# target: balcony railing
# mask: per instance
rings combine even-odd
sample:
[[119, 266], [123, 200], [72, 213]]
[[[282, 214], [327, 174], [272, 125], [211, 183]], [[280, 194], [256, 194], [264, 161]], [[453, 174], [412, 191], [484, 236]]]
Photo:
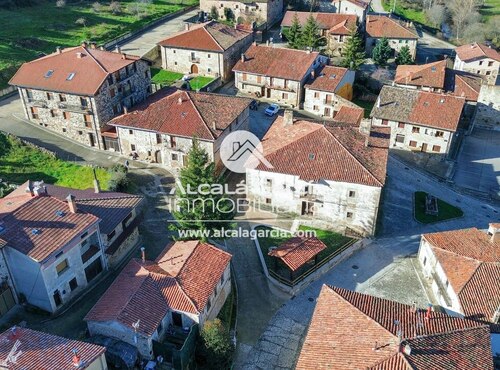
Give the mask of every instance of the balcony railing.
[[28, 99], [28, 103], [30, 106], [37, 107], [45, 108], [47, 107], [47, 103], [44, 101], [39, 99], [29, 98]]
[[69, 111], [79, 113], [90, 113], [91, 111], [89, 107], [87, 106], [79, 105], [75, 105], [69, 104], [66, 102], [59, 102], [58, 105], [59, 108], [65, 111]]
[[100, 251], [99, 247], [95, 245], [91, 245], [87, 251], [86, 251], [81, 255], [82, 261], [84, 264], [88, 261]]
[[295, 92], [297, 91], [293, 88], [287, 87], [276, 85], [274, 85], [266, 84], [266, 87], [271, 89], [284, 91], [291, 92]]
[[299, 196], [300, 199], [302, 199], [313, 202], [323, 202], [324, 198], [323, 195], [316, 194], [307, 192], [301, 192]]
[[201, 58], [197, 57], [190, 56], [189, 59], [190, 62], [193, 63], [200, 63], [200, 59]]

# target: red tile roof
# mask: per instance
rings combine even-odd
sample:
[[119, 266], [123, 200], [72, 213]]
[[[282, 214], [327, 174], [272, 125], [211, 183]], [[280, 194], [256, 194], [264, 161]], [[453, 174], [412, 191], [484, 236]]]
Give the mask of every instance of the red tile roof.
[[[97, 94], [99, 89], [106, 79], [108, 75], [125, 67], [135, 62], [140, 59], [139, 57], [118, 53], [100, 50], [82, 46], [72, 48], [68, 48], [40, 58], [30, 62], [24, 63], [8, 83], [12, 85], [29, 88], [88, 96], [92, 96]], [[54, 71], [50, 77], [46, 77], [48, 71]], [[74, 76], [70, 81], [67, 77], [74, 72]]]
[[354, 126], [359, 126], [361, 121], [364, 116], [364, 108], [358, 107], [343, 105], [333, 119], [334, 122], [345, 123]]
[[447, 61], [443, 60], [422, 65], [399, 65], [396, 70], [395, 83], [422, 87], [420, 86], [444, 89], [445, 85], [445, 80]]
[[488, 234], [475, 228], [441, 232], [423, 235], [424, 239], [430, 244], [435, 255], [442, 267], [453, 289], [457, 295], [465, 316], [484, 321], [490, 321], [500, 305], [500, 242], [492, 240]]
[[235, 29], [236, 28], [212, 21], [202, 24], [193, 26], [188, 30], [183, 31], [173, 35], [158, 43], [160, 46], [197, 50], [204, 50], [208, 51], [221, 52], [226, 50], [239, 41], [247, 37], [251, 37], [252, 33], [247, 31]]
[[299, 50], [258, 45], [252, 45], [245, 53], [246, 61], [240, 61], [234, 66], [233, 71], [248, 73], [287, 79], [296, 81], [300, 81], [306, 76], [308, 71], [320, 54], [317, 52], [310, 52]]
[[355, 29], [357, 22], [357, 16], [353, 14], [323, 13], [313, 12], [299, 12], [290, 10], [286, 12], [281, 24], [281, 27], [290, 27], [296, 15], [301, 25], [305, 24], [310, 15], [315, 19], [321, 29], [328, 30], [330, 34], [341, 35], [348, 35], [353, 27]]
[[268, 168], [262, 163], [256, 168], [260, 170], [298, 176], [305, 181], [317, 181], [321, 179], [380, 187], [385, 183], [388, 141], [389, 134], [388, 130], [379, 130], [373, 131], [369, 139], [370, 143], [369, 147], [365, 147], [366, 136], [360, 133], [357, 128], [346, 125], [333, 124], [327, 126], [309, 121], [295, 120], [292, 126], [285, 124], [284, 119], [280, 116], [275, 121], [262, 140], [264, 156], [275, 168]]
[[323, 91], [330, 92], [335, 92], [338, 86], [342, 81], [346, 75], [350, 71], [346, 68], [339, 67], [333, 66], [325, 66], [316, 72], [316, 77], [308, 82], [305, 87], [310, 89]]
[[322, 241], [315, 237], [294, 237], [289, 239], [273, 250], [269, 252], [269, 256], [275, 257], [281, 260], [294, 272], [304, 265], [322, 251], [327, 248], [325, 244]]
[[[324, 285], [319, 296], [313, 316], [296, 366], [297, 370], [317, 368], [327, 368], [348, 370], [361, 368], [392, 370], [412, 369], [429, 370], [449, 370], [457, 368], [493, 369], [493, 361], [491, 352], [490, 335], [488, 327], [472, 320], [459, 318], [432, 311], [428, 320], [425, 311], [400, 303], [339, 288]], [[456, 347], [461, 338], [467, 344], [466, 348]], [[408, 344], [411, 349], [410, 354], [400, 351]], [[446, 365], [459, 363], [459, 367]], [[398, 332], [403, 343], [399, 344]]]
[[[86, 230], [99, 222], [99, 218], [93, 215], [80, 210], [75, 213], [71, 213], [66, 202], [47, 195], [42, 195], [23, 199], [18, 207], [2, 215], [0, 220], [5, 230], [0, 234], [0, 246], [7, 245], [37, 261], [42, 261], [62, 248]], [[10, 195], [0, 200], [0, 210], [2, 202], [10, 203]]]
[[[117, 321], [129, 327], [140, 319], [139, 331], [147, 335], [152, 335], [169, 310], [181, 311], [195, 314], [199, 314], [205, 307], [210, 296], [220, 280], [231, 259], [231, 255], [209, 244], [196, 241], [180, 241], [167, 246], [163, 253], [154, 262], [148, 261], [144, 263], [138, 259], [131, 260], [109, 288], [85, 317], [85, 321]], [[143, 304], [148, 301], [148, 305]]]
[[370, 117], [408, 123], [441, 129], [453, 132], [457, 130], [465, 103], [464, 98], [446, 94], [428, 92], [420, 90], [389, 86], [384, 86], [379, 94], [378, 101], [374, 106], [370, 114]]
[[80, 369], [95, 368], [90, 365], [106, 352], [106, 348], [95, 344], [69, 339], [25, 328], [14, 327], [0, 334], [0, 358], [5, 361], [18, 340], [19, 345], [16, 352], [18, 356], [15, 363], [9, 363], [7, 368], [11, 370], [73, 370], [77, 367], [73, 364], [74, 349], [80, 357], [80, 361], [84, 364]]
[[368, 37], [376, 38], [401, 39], [418, 39], [418, 35], [414, 26], [397, 20], [385, 15], [368, 15], [366, 23], [366, 33]]
[[493, 48], [491, 48], [483, 44], [477, 43], [469, 44], [460, 46], [455, 49], [456, 55], [463, 61], [468, 62], [472, 61], [476, 59], [489, 58], [493, 59], [500, 62], [500, 53]]
[[481, 86], [484, 82], [483, 76], [467, 72], [461, 71], [452, 70], [448, 70], [447, 76], [446, 89], [451, 92], [456, 96], [464, 97], [468, 101], [477, 101], [480, 93]]
[[148, 97], [146, 101], [139, 104], [126, 113], [111, 120], [108, 124], [112, 126], [127, 127], [190, 138], [195, 136], [202, 140], [213, 141], [223, 133], [225, 129], [243, 113], [249, 106], [251, 99], [217, 94], [169, 89], [164, 89]]

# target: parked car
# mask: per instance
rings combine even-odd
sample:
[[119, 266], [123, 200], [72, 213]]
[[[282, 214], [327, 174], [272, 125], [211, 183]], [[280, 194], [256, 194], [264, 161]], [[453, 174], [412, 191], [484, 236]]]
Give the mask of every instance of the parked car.
[[266, 107], [265, 114], [271, 117], [277, 114], [280, 108], [278, 104], [273, 103], [272, 105], [271, 103], [267, 109]]
[[255, 100], [251, 100], [253, 101], [251, 102], [249, 108], [252, 110], [258, 110], [258, 109], [260, 102]]

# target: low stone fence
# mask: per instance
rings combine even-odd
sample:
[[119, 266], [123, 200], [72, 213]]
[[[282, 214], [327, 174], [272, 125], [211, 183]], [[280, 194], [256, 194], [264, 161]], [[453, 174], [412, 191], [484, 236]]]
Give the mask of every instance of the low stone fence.
[[14, 94], [17, 90], [17, 88], [13, 86], [10, 86], [4, 89], [0, 90], [0, 99], [4, 97], [6, 97]]
[[211, 92], [215, 91], [217, 89], [221, 86], [222, 86], [222, 81], [220, 77], [218, 77], [206, 85], [201, 88], [200, 91]]
[[[256, 246], [260, 261], [266, 276], [270, 281], [273, 284], [281, 290], [289, 294], [294, 295], [298, 294], [303, 289], [316, 280], [335, 266], [349, 257], [355, 252], [363, 248], [371, 243], [371, 239], [362, 239], [348, 245], [332, 258], [323, 263], [320, 267], [306, 273], [306, 276], [295, 284], [291, 286], [281, 281], [275, 273], [269, 271], [266, 264], [258, 239], [257, 237], [254, 241]], [[267, 225], [255, 225], [252, 229], [253, 231], [256, 227], [263, 226], [269, 226]], [[274, 227], [276, 229], [287, 231], [286, 230]]]

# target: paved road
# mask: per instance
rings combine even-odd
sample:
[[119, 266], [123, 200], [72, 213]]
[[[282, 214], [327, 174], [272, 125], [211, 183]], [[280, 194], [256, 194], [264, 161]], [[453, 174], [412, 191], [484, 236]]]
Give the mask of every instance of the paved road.
[[489, 193], [500, 193], [500, 132], [474, 128], [472, 135], [466, 136], [463, 142], [458, 158], [454, 180], [457, 185]]
[[146, 32], [135, 38], [120, 44], [119, 45], [122, 51], [123, 52], [139, 56], [143, 56], [156, 46], [156, 44], [171, 35], [184, 29], [184, 20], [192, 17], [198, 14], [199, 9], [196, 9], [166, 21], [157, 26], [147, 30]]

